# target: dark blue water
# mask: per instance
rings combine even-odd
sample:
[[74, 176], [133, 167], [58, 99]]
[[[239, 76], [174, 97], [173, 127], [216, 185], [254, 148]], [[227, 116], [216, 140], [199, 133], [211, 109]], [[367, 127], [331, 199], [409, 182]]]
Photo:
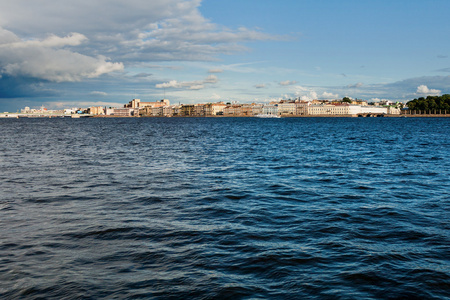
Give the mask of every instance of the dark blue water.
[[450, 119], [428, 118], [328, 118], [266, 119], [242, 118], [139, 118], [135, 119], [36, 119], [0, 120], [0, 299], [187, 299], [449, 299], [450, 293]]

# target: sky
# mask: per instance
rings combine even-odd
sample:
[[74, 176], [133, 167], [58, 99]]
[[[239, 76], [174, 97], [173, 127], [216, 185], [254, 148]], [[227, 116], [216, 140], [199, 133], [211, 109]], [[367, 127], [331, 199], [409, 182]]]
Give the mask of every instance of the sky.
[[225, 1], [211, 0], [39, 0], [0, 0], [0, 111], [16, 111], [26, 106], [36, 108], [42, 105], [50, 109], [97, 106], [119, 107], [136, 97], [144, 101], [155, 101], [165, 98], [176, 104], [217, 102], [264, 103], [280, 99], [339, 99], [346, 97], [375, 101], [386, 99], [404, 102], [418, 97], [450, 93], [450, 24], [448, 20], [450, 0], [339, 0], [279, 0], [229, 0]]

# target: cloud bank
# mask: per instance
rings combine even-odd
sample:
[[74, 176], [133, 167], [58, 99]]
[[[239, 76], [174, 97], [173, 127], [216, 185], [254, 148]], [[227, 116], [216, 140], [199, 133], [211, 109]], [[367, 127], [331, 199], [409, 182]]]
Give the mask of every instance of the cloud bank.
[[279, 38], [258, 31], [243, 27], [233, 30], [213, 23], [202, 16], [198, 9], [201, 4], [201, 0], [156, 0], [152, 1], [136, 0], [104, 0], [90, 1], [84, 0], [56, 3], [51, 0], [42, 0], [38, 2], [32, 2], [25, 0], [15, 0], [3, 6], [0, 12], [0, 27], [6, 28], [23, 37], [34, 37], [43, 38], [49, 33], [59, 36], [66, 35], [71, 32], [76, 32], [90, 40], [79, 50], [84, 54], [106, 55], [120, 62], [200, 60], [214, 60], [217, 54], [230, 53], [247, 49], [239, 42], [266, 40]]
[[[129, 82], [138, 83], [149, 77], [142, 71], [158, 62], [201, 61], [216, 61], [219, 54], [228, 54], [248, 50], [242, 43], [252, 41], [274, 40], [280, 38], [259, 31], [243, 27], [232, 29], [214, 23], [202, 16], [199, 10], [202, 0], [99, 0], [95, 1], [85, 0], [56, 2], [52, 0], [29, 1], [25, 0], [16, 0], [1, 4], [0, 13], [0, 90], [7, 89], [0, 97], [13, 98], [24, 96], [24, 90], [28, 96], [41, 96], [47, 88], [48, 83], [86, 82], [106, 75], [122, 77]], [[214, 75], [202, 81], [184, 82], [172, 81], [157, 85], [198, 90], [218, 81]], [[128, 76], [130, 68], [137, 68], [136, 77]], [[209, 74], [222, 73], [223, 69], [210, 69]], [[160, 66], [164, 69], [176, 69], [176, 66]], [[66, 93], [55, 89], [51, 94]]]
[[78, 33], [73, 33], [64, 37], [60, 37], [53, 35], [41, 40], [22, 40], [11, 32], [0, 28], [0, 74], [12, 77], [25, 77], [57, 82], [72, 81], [79, 81], [85, 78], [95, 78], [107, 73], [124, 70], [123, 64], [110, 62], [103, 56], [91, 57], [72, 51], [70, 48], [81, 44], [88, 39], [83, 35]]

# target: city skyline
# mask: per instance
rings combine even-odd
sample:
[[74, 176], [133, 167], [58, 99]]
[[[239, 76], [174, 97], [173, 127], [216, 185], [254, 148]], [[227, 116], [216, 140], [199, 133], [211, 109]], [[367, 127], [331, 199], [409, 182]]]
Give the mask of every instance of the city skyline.
[[20, 0], [12, 2], [1, 0], [0, 9], [0, 111], [14, 111], [25, 106], [45, 106], [50, 108], [98, 106], [117, 106], [131, 98], [138, 98], [149, 101], [168, 98], [174, 103], [181, 102], [186, 104], [212, 101], [267, 102], [278, 99], [299, 98], [304, 100], [321, 99], [337, 99], [347, 96], [372, 101], [384, 99], [405, 101], [424, 96], [450, 93], [450, 60], [448, 51], [450, 42], [446, 38], [450, 26], [446, 21], [446, 13], [450, 8], [448, 1], [328, 1], [230, 1], [224, 2], [208, 0], [179, 1], [77, 1], [66, 3], [45, 0], [37, 4]]

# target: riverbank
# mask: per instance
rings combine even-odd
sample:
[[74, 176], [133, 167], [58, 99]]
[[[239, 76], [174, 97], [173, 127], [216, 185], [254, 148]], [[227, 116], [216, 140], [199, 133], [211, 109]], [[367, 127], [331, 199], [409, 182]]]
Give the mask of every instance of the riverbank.
[[[368, 117], [372, 117], [407, 118], [445, 118], [450, 117], [450, 114], [383, 114], [379, 114], [377, 115], [281, 115], [282, 118], [345, 118]], [[77, 117], [88, 118], [92, 117], [95, 118], [136, 118], [133, 116], [101, 115], [38, 115], [11, 113], [4, 113], [0, 115], [0, 119], [34, 118], [73, 118]], [[191, 116], [170, 116], [176, 118], [191, 118], [195, 117], [218, 118], [243, 118], [254, 117], [256, 116], [236, 115], [218, 115], [214, 116], [210, 115], [206, 116], [198, 115]], [[139, 116], [145, 118], [168, 118], [165, 116]]]

